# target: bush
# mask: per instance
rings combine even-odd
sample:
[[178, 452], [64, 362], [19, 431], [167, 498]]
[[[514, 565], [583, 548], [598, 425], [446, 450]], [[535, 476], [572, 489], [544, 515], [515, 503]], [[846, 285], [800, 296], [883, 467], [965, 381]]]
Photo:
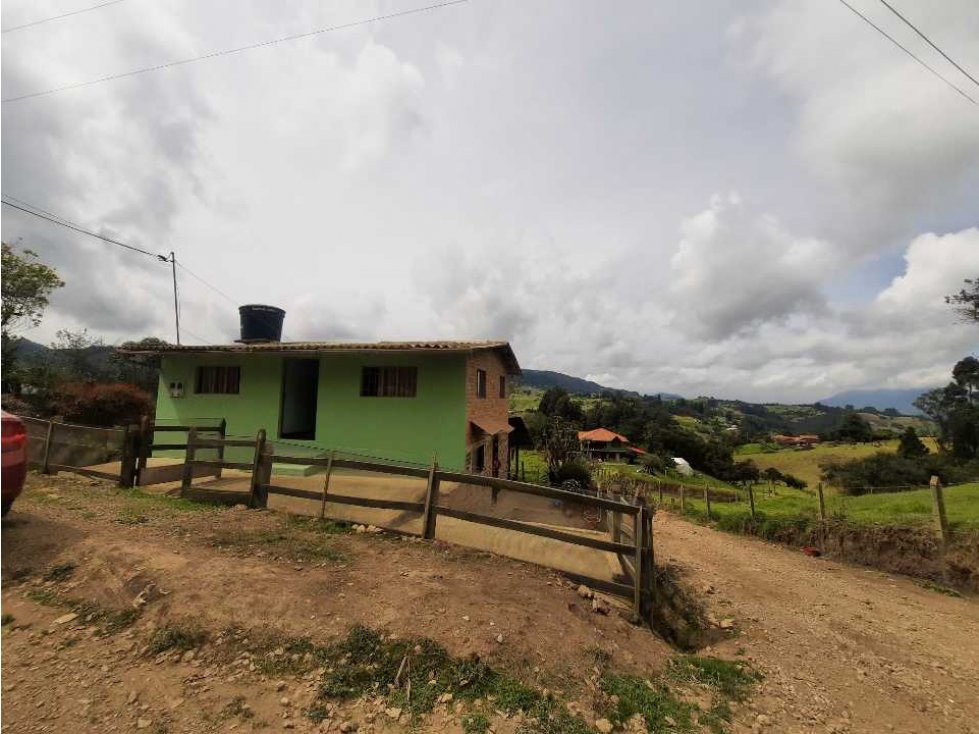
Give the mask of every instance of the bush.
[[151, 414], [153, 410], [153, 398], [146, 392], [129, 384], [121, 383], [90, 384], [86, 383], [66, 383], [61, 385], [54, 401], [54, 410], [67, 422], [106, 427], [138, 423], [142, 416]]
[[583, 488], [591, 487], [591, 471], [587, 465], [578, 461], [568, 462], [559, 467], [552, 477], [552, 482], [556, 485], [561, 486], [566, 482], [573, 481]]

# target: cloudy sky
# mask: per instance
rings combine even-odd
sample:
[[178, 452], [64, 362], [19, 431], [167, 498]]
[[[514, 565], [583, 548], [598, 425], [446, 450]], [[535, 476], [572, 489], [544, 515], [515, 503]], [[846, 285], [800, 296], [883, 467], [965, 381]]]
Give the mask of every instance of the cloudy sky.
[[[979, 348], [979, 329], [957, 322], [942, 298], [979, 273], [979, 111], [834, 0], [729, 0], [595, 3], [572, 0], [471, 0], [465, 3], [2, 105], [2, 192], [149, 251], [177, 253], [184, 342], [224, 342], [236, 337], [238, 303], [265, 302], [284, 306], [286, 339], [508, 338], [524, 367], [554, 369], [633, 389], [787, 401], [815, 400], [848, 388], [929, 386], [946, 382], [952, 362]], [[100, 9], [5, 33], [2, 38], [3, 99], [417, 7], [406, 0], [250, 0], [232, 4], [178, 0], [125, 0]], [[3, 239], [36, 249], [66, 280], [32, 339], [48, 343], [59, 328], [86, 329], [111, 343], [151, 335], [174, 339], [170, 266], [3, 208]], [[893, 0], [896, 6], [972, 74], [979, 77], [979, 10], [973, 0]], [[851, 1], [977, 100], [979, 91], [876, 0]], [[6, 0], [1, 11], [4, 28], [93, 5], [92, 0]]]

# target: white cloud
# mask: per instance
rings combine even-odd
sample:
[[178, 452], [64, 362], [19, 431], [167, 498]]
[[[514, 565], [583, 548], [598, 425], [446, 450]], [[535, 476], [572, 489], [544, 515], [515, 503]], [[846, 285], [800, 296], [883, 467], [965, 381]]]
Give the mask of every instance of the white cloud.
[[711, 339], [724, 338], [763, 322], [784, 319], [793, 313], [818, 311], [826, 305], [821, 285], [837, 265], [837, 254], [829, 243], [817, 239], [798, 237], [789, 232], [772, 215], [752, 213], [735, 193], [725, 197], [715, 196], [708, 208], [684, 221], [681, 226], [682, 238], [671, 262], [674, 279], [671, 292], [680, 307], [682, 324]]

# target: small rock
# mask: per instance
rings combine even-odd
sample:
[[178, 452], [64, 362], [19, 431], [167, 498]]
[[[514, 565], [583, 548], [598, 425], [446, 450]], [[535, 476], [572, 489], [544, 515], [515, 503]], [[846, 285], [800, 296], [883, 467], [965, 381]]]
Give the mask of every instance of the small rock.
[[339, 728], [340, 732], [346, 733], [351, 732], [357, 731], [359, 725], [356, 722], [349, 721], [341, 723]]
[[438, 699], [438, 703], [448, 703], [452, 701], [454, 697], [452, 693], [447, 692], [440, 695]]
[[596, 595], [592, 599], [592, 612], [608, 616], [610, 609], [609, 604], [603, 599]]
[[283, 721], [283, 728], [288, 729], [293, 729], [295, 728], [295, 724], [292, 720], [288, 719], [287, 719]]
[[467, 622], [470, 621], [470, 617], [469, 615], [465, 615], [461, 618], [464, 619], [462, 620]]
[[59, 617], [53, 621], [53, 624], [60, 625], [66, 624], [78, 618], [78, 613], [69, 613]]
[[191, 662], [195, 656], [195, 651], [191, 649], [184, 652], [181, 658], [181, 662], [187, 663]]
[[281, 680], [275, 682], [275, 691], [280, 692], [286, 689], [287, 685], [285, 681]]
[[148, 728], [152, 723], [152, 719], [143, 718], [139, 718], [137, 722], [137, 729], [143, 729]]
[[771, 722], [770, 717], [764, 714], [760, 714], [756, 717], [755, 722], [758, 727], [763, 727], [768, 726]]
[[129, 705], [136, 703], [139, 695], [137, 691], [131, 690], [128, 695], [126, 703]]
[[735, 626], [735, 620], [732, 618], [727, 618], [720, 620], [718, 625], [721, 629], [728, 630], [732, 630]]
[[588, 587], [583, 584], [577, 588], [577, 592], [580, 597], [586, 599], [591, 599], [594, 594], [592, 590]]
[[385, 709], [385, 714], [389, 717], [396, 720], [401, 716], [402, 710], [400, 707], [391, 707]]
[[290, 704], [290, 699], [287, 697], [282, 697], [280, 700], [280, 705], [288, 707]]
[[613, 726], [611, 722], [605, 718], [601, 718], [595, 721], [595, 728], [602, 734], [610, 734], [613, 730]]
[[243, 511], [248, 509], [246, 505], [242, 504], [236, 504], [230, 508], [234, 511]]
[[504, 635], [502, 634], [498, 634], [496, 638], [496, 642], [502, 644], [504, 641]]

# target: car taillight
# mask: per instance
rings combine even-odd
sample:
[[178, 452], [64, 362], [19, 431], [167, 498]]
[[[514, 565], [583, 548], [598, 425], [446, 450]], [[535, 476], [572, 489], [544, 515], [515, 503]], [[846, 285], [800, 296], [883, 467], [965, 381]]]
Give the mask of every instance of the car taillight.
[[2, 436], [0, 436], [0, 444], [3, 452], [13, 451], [21, 449], [26, 443], [27, 438], [25, 429], [21, 421], [4, 419], [2, 422]]

